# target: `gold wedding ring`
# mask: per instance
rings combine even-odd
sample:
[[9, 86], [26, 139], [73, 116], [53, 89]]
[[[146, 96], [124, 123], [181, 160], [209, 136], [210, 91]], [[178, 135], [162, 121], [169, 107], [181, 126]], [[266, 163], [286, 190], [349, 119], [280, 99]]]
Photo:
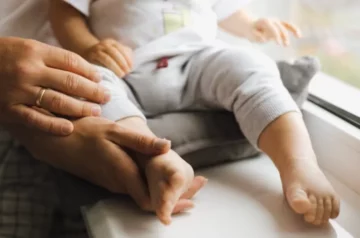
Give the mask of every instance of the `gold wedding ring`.
[[43, 99], [45, 93], [47, 89], [43, 88], [39, 91], [36, 101], [36, 105], [37, 107], [41, 107], [41, 103]]

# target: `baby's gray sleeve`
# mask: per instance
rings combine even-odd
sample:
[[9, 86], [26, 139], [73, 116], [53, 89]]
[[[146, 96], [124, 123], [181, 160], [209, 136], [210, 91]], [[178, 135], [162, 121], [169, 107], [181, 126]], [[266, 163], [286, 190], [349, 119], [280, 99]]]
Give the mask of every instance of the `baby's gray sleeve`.
[[97, 66], [98, 70], [102, 76], [102, 81], [99, 83], [111, 92], [111, 97], [110, 101], [102, 106], [102, 117], [106, 118], [113, 121], [117, 121], [129, 117], [139, 117], [146, 120], [145, 116], [142, 113], [128, 97], [126, 88], [127, 86], [125, 82], [117, 77], [114, 73], [107, 69], [102, 67]]

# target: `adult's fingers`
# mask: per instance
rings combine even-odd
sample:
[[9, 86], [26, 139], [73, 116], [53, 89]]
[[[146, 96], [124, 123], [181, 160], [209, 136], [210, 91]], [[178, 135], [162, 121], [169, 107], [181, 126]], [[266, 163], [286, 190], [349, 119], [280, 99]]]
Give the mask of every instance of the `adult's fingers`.
[[280, 32], [280, 38], [281, 36], [283, 46], [288, 46], [290, 42], [289, 37], [287, 30], [280, 22], [277, 21], [273, 23], [277, 26], [278, 30], [279, 34]]
[[110, 91], [106, 89], [99, 84], [88, 80], [82, 76], [66, 71], [50, 68], [48, 68], [44, 73], [42, 77], [41, 83], [40, 87], [49, 88], [66, 94], [72, 96], [79, 98], [83, 98], [89, 101], [97, 103], [105, 103], [109, 101], [111, 95]]
[[291, 32], [297, 37], [301, 37], [302, 34], [299, 28], [292, 24], [284, 21], [282, 21], [281, 23], [284, 27], [285, 25], [285, 28]]
[[148, 136], [123, 127], [115, 123], [110, 125], [109, 124], [108, 133], [108, 139], [113, 142], [120, 146], [123, 146], [134, 150], [143, 154], [152, 155], [156, 155], [163, 154], [169, 151], [171, 147], [171, 142], [165, 139], [161, 139], [155, 136]]
[[56, 135], [65, 136], [70, 134], [73, 130], [73, 124], [69, 121], [65, 119], [54, 117], [47, 115], [43, 114], [38, 111], [23, 105], [14, 105], [9, 109], [9, 113], [14, 122], [18, 122], [26, 125], [30, 127], [34, 127], [45, 132], [50, 133]]
[[124, 77], [125, 73], [123, 71], [116, 62], [111, 56], [104, 52], [99, 52], [96, 57], [97, 58], [92, 60], [92, 61], [105, 67], [109, 69], [115, 73], [118, 77]]
[[193, 198], [198, 191], [205, 186], [208, 180], [205, 177], [201, 176], [196, 176], [191, 184], [189, 188], [180, 198], [183, 199], [189, 199]]
[[[42, 108], [54, 113], [60, 114], [65, 116], [76, 117], [97, 116], [101, 116], [101, 109], [99, 105], [80, 100], [52, 90], [47, 88], [43, 94], [42, 99], [39, 106]], [[44, 89], [38, 88], [39, 91]]]
[[125, 74], [129, 73], [130, 71], [130, 66], [129, 66], [127, 61], [120, 50], [114, 46], [109, 47], [105, 48], [105, 52], [112, 58]]
[[43, 49], [43, 53], [44, 57], [43, 58], [45, 65], [54, 68], [61, 70], [73, 72], [74, 73], [96, 82], [101, 82], [101, 75], [97, 71], [95, 67], [89, 63], [84, 59], [78, 55], [69, 51], [55, 47], [46, 45]]

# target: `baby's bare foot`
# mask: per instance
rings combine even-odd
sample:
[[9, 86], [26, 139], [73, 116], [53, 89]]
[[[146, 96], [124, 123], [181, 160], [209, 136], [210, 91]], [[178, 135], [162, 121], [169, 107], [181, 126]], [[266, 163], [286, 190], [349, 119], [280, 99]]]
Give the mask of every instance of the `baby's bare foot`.
[[285, 196], [291, 208], [298, 214], [303, 214], [306, 222], [316, 225], [326, 224], [330, 218], [335, 218], [339, 215], [340, 205], [339, 199], [332, 186], [327, 179], [314, 160], [302, 160], [293, 165], [286, 167], [280, 171]]
[[[194, 172], [191, 166], [187, 163], [177, 154], [173, 151], [170, 151], [166, 154], [151, 158], [145, 168], [145, 172], [148, 183], [152, 205], [160, 221], [167, 225], [171, 223], [171, 215], [182, 194], [184, 194], [188, 189], [194, 178]], [[194, 204], [186, 204], [185, 207], [189, 207]], [[187, 200], [187, 203], [192, 203], [191, 201]]]

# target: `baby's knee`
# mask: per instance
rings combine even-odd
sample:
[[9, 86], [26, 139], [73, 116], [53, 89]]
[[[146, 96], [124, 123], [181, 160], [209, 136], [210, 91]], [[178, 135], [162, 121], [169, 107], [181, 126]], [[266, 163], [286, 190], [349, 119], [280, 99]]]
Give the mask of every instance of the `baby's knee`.
[[264, 53], [258, 50], [251, 48], [252, 49], [242, 48], [236, 48], [232, 49], [226, 49], [222, 51], [219, 55], [220, 62], [217, 64], [222, 66], [223, 70], [228, 72], [234, 71], [235, 73], [247, 76], [260, 74], [265, 76], [268, 78], [275, 78], [280, 79], [280, 74], [276, 62]]

